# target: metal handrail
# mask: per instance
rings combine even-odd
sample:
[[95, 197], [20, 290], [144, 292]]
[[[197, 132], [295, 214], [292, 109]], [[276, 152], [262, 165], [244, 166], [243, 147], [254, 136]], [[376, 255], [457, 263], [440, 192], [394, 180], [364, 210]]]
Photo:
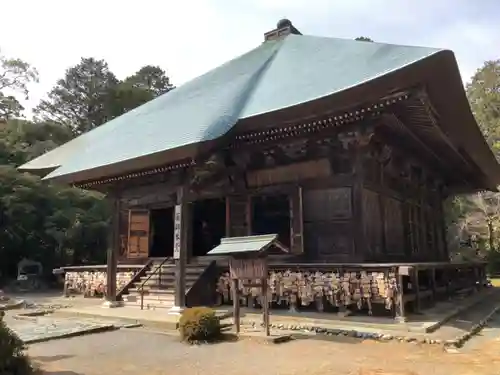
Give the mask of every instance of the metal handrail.
[[172, 258], [166, 257], [147, 278], [143, 281], [139, 287], [139, 291], [141, 298], [141, 310], [143, 310], [143, 303], [144, 291], [144, 287], [147, 281], [149, 281], [151, 277], [157, 273], [159, 270], [160, 272], [160, 276], [159, 280], [161, 285], [161, 269], [164, 264], [169, 260]]

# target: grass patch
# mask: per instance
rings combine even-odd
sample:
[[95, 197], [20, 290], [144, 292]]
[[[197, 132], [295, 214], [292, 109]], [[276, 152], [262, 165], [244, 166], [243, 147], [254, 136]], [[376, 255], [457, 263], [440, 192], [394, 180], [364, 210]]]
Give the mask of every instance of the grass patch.
[[496, 287], [500, 287], [500, 278], [492, 278], [490, 279], [491, 281], [492, 286]]

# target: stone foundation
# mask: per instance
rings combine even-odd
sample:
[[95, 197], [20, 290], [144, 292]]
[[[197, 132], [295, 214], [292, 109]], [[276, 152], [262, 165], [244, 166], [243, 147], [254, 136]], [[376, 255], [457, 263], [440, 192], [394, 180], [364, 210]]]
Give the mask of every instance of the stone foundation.
[[[65, 295], [76, 294], [82, 294], [87, 297], [102, 297], [106, 294], [107, 278], [107, 273], [105, 269], [87, 269], [83, 270], [69, 270], [65, 272]], [[118, 270], [116, 278], [117, 282], [116, 286], [118, 291], [128, 284], [138, 271], [138, 269], [126, 268]]]

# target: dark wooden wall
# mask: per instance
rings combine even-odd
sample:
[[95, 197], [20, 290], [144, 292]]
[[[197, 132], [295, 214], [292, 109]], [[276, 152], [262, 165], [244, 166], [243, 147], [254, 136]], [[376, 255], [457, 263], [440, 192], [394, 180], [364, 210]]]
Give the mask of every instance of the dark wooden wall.
[[333, 188], [311, 189], [305, 189], [303, 199], [304, 241], [306, 254], [309, 259], [315, 261], [344, 262], [353, 261], [355, 253], [354, 240], [353, 241], [354, 231], [352, 193], [352, 187], [331, 187]]
[[410, 157], [396, 146], [379, 143], [368, 149], [365, 155], [364, 166], [365, 174], [363, 194], [363, 206], [365, 221], [365, 233], [368, 245], [366, 259], [370, 261], [448, 261], [448, 255], [446, 250], [443, 203], [439, 177], [431, 167], [426, 165], [417, 159]]
[[[226, 236], [252, 235], [251, 196], [263, 194], [288, 194], [290, 201], [291, 249], [294, 254], [303, 254], [305, 260], [317, 262], [385, 262], [444, 261], [448, 259], [445, 240], [445, 233], [439, 175], [419, 159], [378, 138], [376, 134], [364, 131], [341, 134], [331, 139], [323, 138], [320, 143], [311, 140], [252, 149], [243, 159], [248, 160], [244, 170], [229, 179], [223, 175], [211, 185], [190, 192], [192, 200], [202, 199], [206, 194], [226, 197]], [[161, 206], [173, 206], [176, 188], [183, 180], [178, 176], [174, 178], [125, 189], [123, 196], [124, 209], [120, 231], [122, 239], [122, 256], [134, 254], [134, 243], [146, 246], [145, 241], [136, 239], [139, 232], [133, 228], [131, 219], [140, 214], [140, 210]], [[143, 255], [147, 254], [146, 249], [137, 250]]]

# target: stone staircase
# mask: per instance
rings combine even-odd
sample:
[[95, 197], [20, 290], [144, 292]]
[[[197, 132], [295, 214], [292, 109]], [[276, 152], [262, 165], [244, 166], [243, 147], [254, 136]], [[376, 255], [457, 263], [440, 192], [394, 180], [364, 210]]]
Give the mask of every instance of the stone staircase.
[[[157, 269], [164, 259], [154, 260], [144, 275], [128, 289], [128, 293], [122, 297], [125, 306], [141, 307], [141, 286], [144, 282], [143, 310], [165, 309], [169, 309], [175, 305], [175, 266], [173, 260], [168, 260], [161, 266], [161, 270]], [[191, 288], [204, 272], [208, 265], [204, 263], [198, 263], [196, 264], [188, 264], [186, 267], [186, 295]]]

